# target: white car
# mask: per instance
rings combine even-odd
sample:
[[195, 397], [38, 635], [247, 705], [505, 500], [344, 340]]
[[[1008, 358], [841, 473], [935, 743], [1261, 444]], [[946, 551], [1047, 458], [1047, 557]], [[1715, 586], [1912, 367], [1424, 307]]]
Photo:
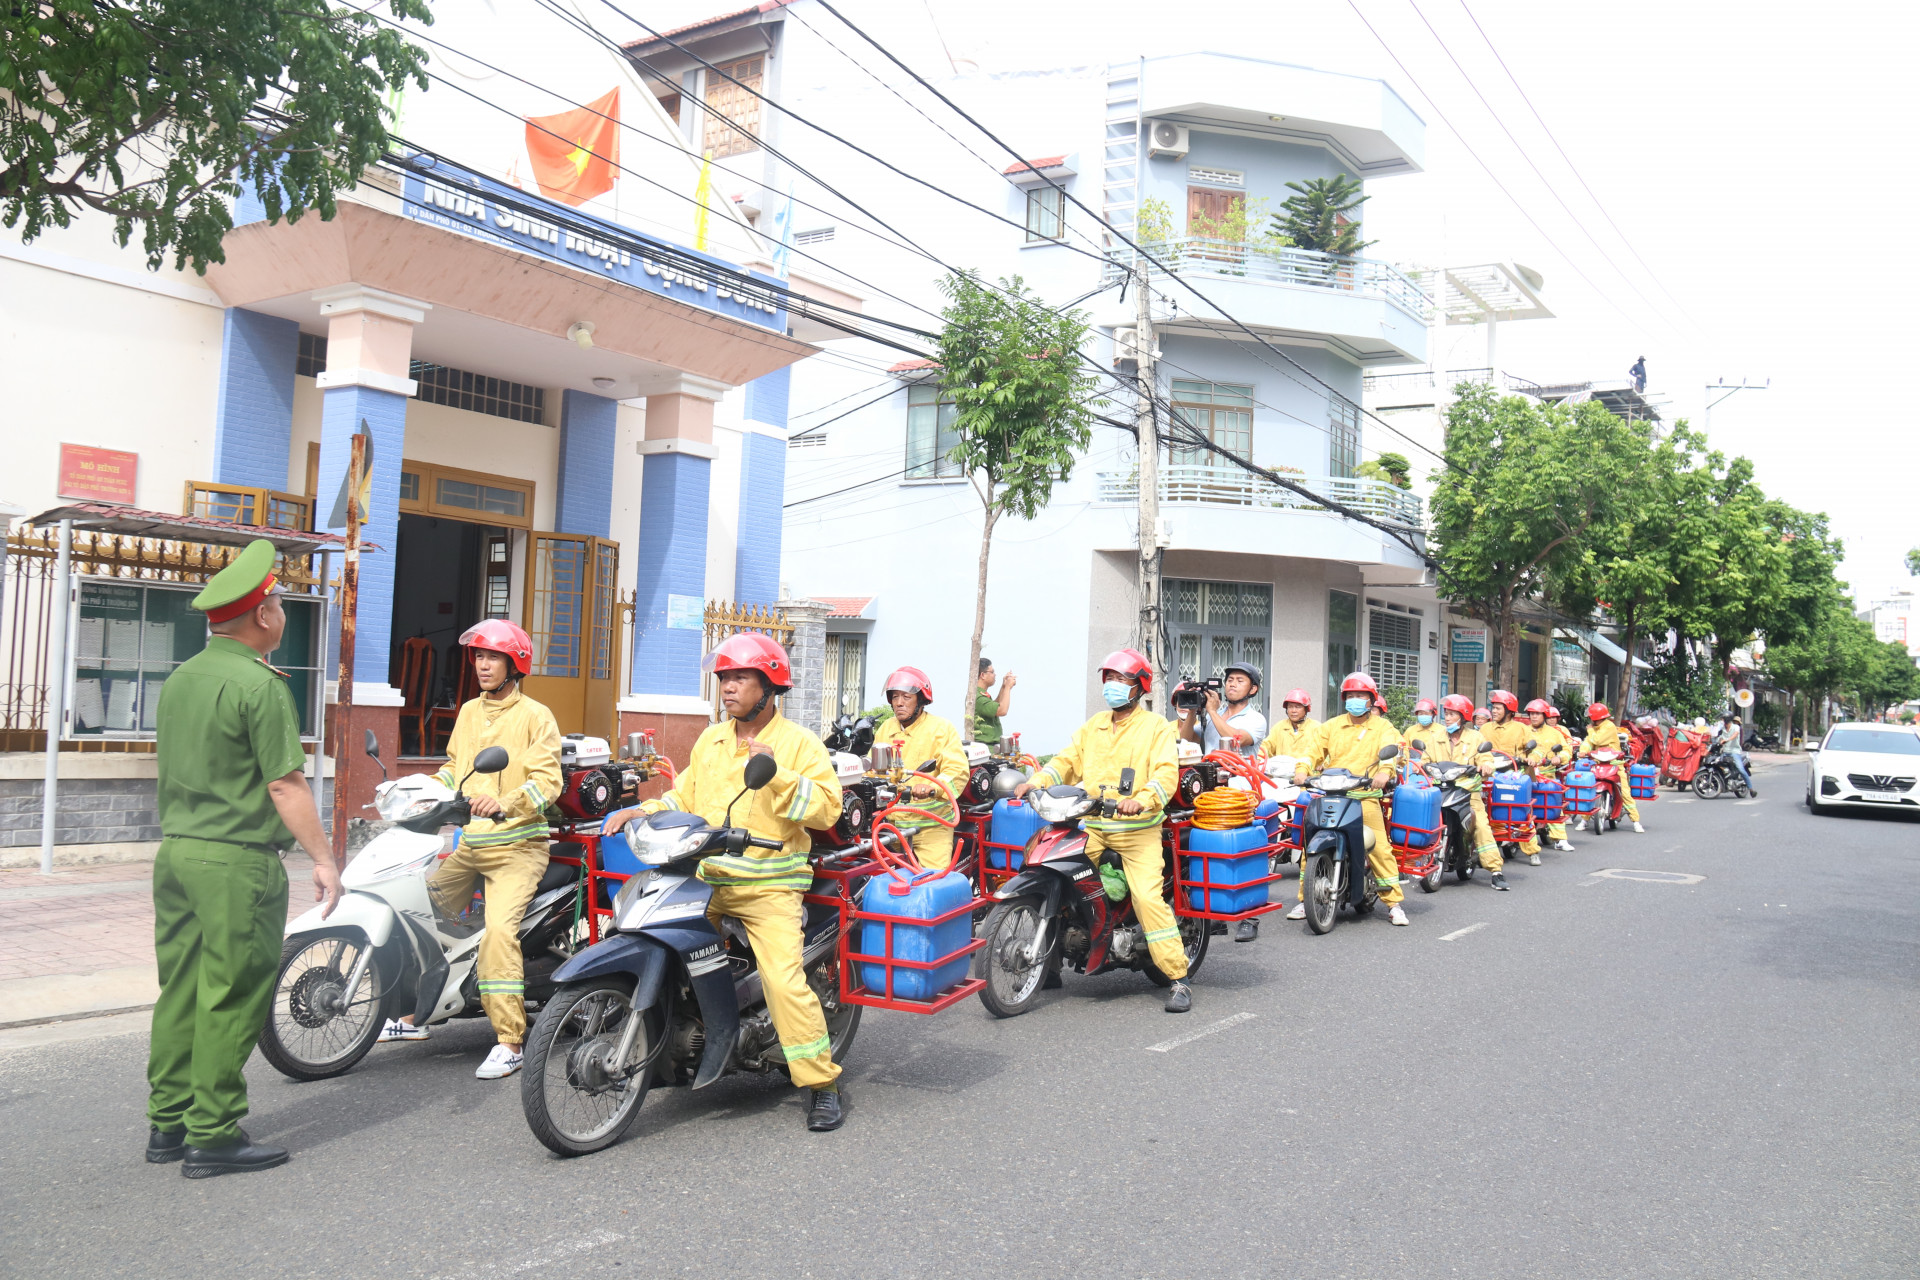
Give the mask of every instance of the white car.
[[1840, 805], [1920, 810], [1920, 734], [1913, 727], [1872, 723], [1843, 723], [1832, 726], [1811, 757], [1805, 802], [1815, 815]]

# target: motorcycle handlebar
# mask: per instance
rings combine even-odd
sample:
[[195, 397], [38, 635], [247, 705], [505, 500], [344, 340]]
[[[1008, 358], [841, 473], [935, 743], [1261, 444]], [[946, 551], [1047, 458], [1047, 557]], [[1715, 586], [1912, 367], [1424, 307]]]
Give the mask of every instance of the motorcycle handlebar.
[[754, 836], [749, 836], [746, 841], [750, 846], [765, 849], [777, 851], [781, 850], [785, 847], [781, 841]]

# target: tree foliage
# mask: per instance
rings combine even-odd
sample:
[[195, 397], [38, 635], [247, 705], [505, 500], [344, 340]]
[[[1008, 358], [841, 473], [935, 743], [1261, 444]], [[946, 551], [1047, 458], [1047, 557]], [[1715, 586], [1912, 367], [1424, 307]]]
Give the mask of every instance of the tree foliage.
[[[149, 266], [157, 268], [171, 251], [176, 267], [224, 261], [220, 242], [232, 225], [229, 207], [245, 183], [254, 187], [270, 220], [296, 219], [312, 209], [330, 219], [338, 191], [352, 189], [363, 169], [384, 154], [392, 141], [383, 99], [409, 80], [425, 88], [424, 53], [369, 13], [319, 0], [33, 0], [15, 6], [0, 35], [0, 221], [29, 241], [87, 208], [111, 216], [119, 243], [126, 245], [138, 229]], [[426, 0], [385, 0], [392, 17], [431, 22]]]
[[[950, 275], [941, 283], [948, 300], [939, 347], [940, 392], [955, 403], [958, 441], [950, 455], [968, 475], [983, 505], [974, 626], [964, 690], [973, 688], [982, 645], [991, 539], [996, 523], [1004, 514], [1031, 521], [1045, 508], [1056, 485], [1070, 476], [1078, 455], [1090, 442], [1094, 409], [1090, 402], [1094, 381], [1077, 353], [1089, 330], [1084, 312], [1056, 312], [1030, 293], [1018, 275], [991, 289], [973, 273]], [[972, 716], [962, 717], [970, 741]]]
[[1341, 256], [1356, 256], [1375, 241], [1360, 241], [1361, 226], [1349, 216], [1370, 197], [1362, 193], [1362, 181], [1349, 175], [1341, 174], [1331, 178], [1313, 178], [1304, 182], [1290, 181], [1284, 184], [1296, 194], [1283, 201], [1281, 211], [1274, 215], [1273, 233], [1299, 248]]

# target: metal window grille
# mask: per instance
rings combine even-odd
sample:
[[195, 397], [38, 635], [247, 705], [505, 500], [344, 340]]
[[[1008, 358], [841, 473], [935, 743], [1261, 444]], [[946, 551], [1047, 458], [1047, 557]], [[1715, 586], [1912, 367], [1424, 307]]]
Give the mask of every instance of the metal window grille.
[[1420, 622], [1412, 616], [1370, 608], [1368, 631], [1369, 651], [1368, 672], [1381, 687], [1399, 686], [1416, 690], [1420, 689]]
[[864, 710], [865, 636], [856, 634], [830, 634], [825, 637], [825, 657], [823, 707], [829, 719], [844, 714], [857, 714]]
[[1026, 242], [1059, 241], [1064, 233], [1064, 192], [1054, 185], [1028, 190], [1026, 201]]
[[1204, 166], [1190, 166], [1188, 172], [1188, 181], [1213, 186], [1243, 188], [1245, 184], [1244, 172]]
[[960, 478], [963, 473], [950, 455], [960, 440], [956, 426], [957, 406], [949, 399], [942, 398], [933, 384], [910, 387], [907, 423], [906, 479]]
[[434, 506], [452, 508], [522, 518], [526, 515], [527, 494], [523, 489], [502, 487], [441, 476], [435, 480]]
[[717, 115], [710, 115], [705, 124], [706, 142], [704, 149], [713, 158], [718, 159], [753, 150], [758, 147], [757, 133], [760, 121], [761, 99], [755, 94], [762, 90], [764, 58], [758, 56], [719, 66], [718, 73], [708, 73], [705, 99]]
[[419, 382], [415, 398], [428, 402], [523, 422], [540, 423], [544, 422], [544, 389], [417, 360], [410, 362], [409, 376]]
[[589, 555], [589, 540], [545, 535], [538, 540], [535, 548], [530, 616], [535, 625], [532, 629], [536, 675], [569, 679], [579, 677], [581, 669], [585, 576]]
[[327, 369], [328, 339], [324, 336], [300, 332], [296, 366], [296, 373], [301, 376], [314, 377]]
[[821, 228], [795, 233], [792, 239], [793, 245], [810, 245], [834, 241], [836, 228], [832, 226]]
[[510, 538], [505, 535], [489, 535], [486, 544], [486, 572], [484, 614], [489, 619], [503, 619], [510, 617], [511, 592]]
[[827, 441], [827, 436], [823, 433], [814, 432], [798, 436], [790, 437], [787, 442], [789, 450], [805, 449], [823, 447]]
[[[1264, 583], [1232, 583], [1169, 579], [1164, 593], [1171, 602], [1175, 678], [1211, 678], [1221, 675], [1225, 665], [1237, 661], [1249, 663], [1265, 672], [1272, 625], [1272, 586]], [[1264, 715], [1268, 695], [1264, 685], [1254, 704]]]

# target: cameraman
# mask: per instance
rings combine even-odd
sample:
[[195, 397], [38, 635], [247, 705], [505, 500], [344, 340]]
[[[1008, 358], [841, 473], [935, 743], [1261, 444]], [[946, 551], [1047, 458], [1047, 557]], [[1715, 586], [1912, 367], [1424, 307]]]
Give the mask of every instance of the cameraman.
[[1249, 705], [1263, 684], [1262, 674], [1255, 665], [1235, 662], [1224, 669], [1219, 689], [1209, 688], [1198, 682], [1184, 682], [1171, 699], [1178, 713], [1177, 731], [1182, 738], [1200, 744], [1206, 754], [1226, 749], [1247, 757], [1254, 755], [1268, 728], [1264, 716]]

